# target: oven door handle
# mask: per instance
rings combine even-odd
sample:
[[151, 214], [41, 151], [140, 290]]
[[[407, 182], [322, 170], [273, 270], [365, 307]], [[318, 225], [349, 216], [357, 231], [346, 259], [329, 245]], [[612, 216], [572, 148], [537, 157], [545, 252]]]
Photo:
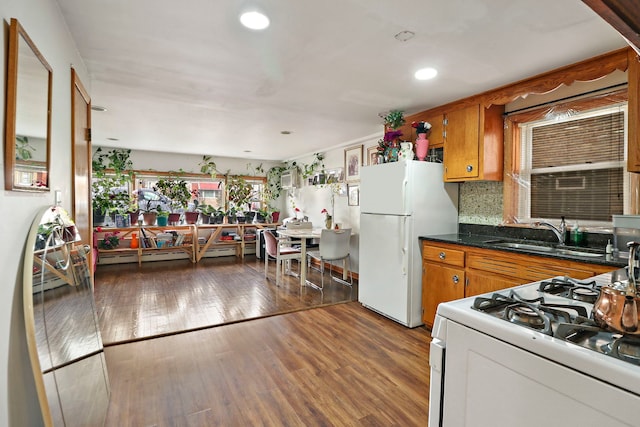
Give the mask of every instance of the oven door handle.
[[444, 341], [434, 337], [430, 344], [429, 362], [431, 367], [430, 372], [430, 395], [429, 416], [428, 427], [442, 427], [442, 418], [444, 390], [444, 384], [445, 352], [446, 346]]

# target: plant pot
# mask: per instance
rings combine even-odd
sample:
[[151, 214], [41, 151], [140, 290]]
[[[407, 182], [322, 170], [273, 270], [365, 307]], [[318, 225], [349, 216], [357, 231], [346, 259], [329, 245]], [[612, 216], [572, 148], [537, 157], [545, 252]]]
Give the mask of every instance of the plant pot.
[[236, 216], [236, 222], [242, 224], [247, 222], [247, 220], [245, 216]]
[[280, 212], [273, 212], [271, 215], [273, 224], [274, 223], [276, 223], [280, 220], [279, 219]]
[[157, 225], [160, 226], [167, 226], [169, 221], [169, 216], [158, 216], [157, 219]]
[[214, 217], [212, 217], [212, 222], [216, 224], [222, 224], [224, 221], [225, 216], [223, 215], [218, 215]]
[[265, 223], [266, 221], [266, 220], [265, 216], [259, 213], [257, 213], [254, 220], [255, 223]]
[[185, 212], [184, 214], [186, 223], [189, 224], [194, 224], [197, 222], [199, 214], [198, 212]]
[[202, 224], [210, 224], [211, 222], [212, 217], [210, 215], [202, 214], [202, 212], [200, 216]]
[[116, 227], [119, 228], [129, 227], [129, 215], [124, 215], [116, 214], [114, 217]]
[[257, 212], [253, 211], [250, 211], [245, 213], [245, 222], [250, 223], [252, 223], [254, 220], [256, 216]]
[[227, 223], [230, 224], [235, 224], [237, 221], [237, 216], [235, 215], [228, 215], [226, 216], [227, 220]]
[[168, 223], [171, 225], [178, 225], [180, 221], [181, 214], [179, 213], [170, 213], [168, 217]]
[[143, 213], [143, 221], [145, 225], [155, 225], [157, 216], [157, 213], [153, 212], [145, 212], [147, 213]]
[[134, 211], [136, 212], [129, 212], [129, 222], [131, 226], [133, 226], [137, 224], [138, 222], [140, 212], [138, 211]]
[[104, 225], [106, 221], [106, 215], [102, 214], [98, 211], [93, 211], [93, 225], [95, 226]]

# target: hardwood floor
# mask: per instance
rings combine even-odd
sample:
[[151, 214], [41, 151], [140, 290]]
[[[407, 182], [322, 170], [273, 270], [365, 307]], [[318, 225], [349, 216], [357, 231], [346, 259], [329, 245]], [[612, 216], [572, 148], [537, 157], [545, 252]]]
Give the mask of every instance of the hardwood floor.
[[[140, 267], [136, 264], [102, 265], [98, 267], [95, 277], [95, 299], [104, 344], [108, 345], [204, 328], [217, 325], [289, 312], [329, 304], [357, 300], [357, 284], [352, 288], [333, 281], [325, 281], [325, 288], [323, 292], [308, 286], [301, 287], [298, 278], [286, 275], [278, 287], [275, 283], [275, 263], [270, 261], [269, 280], [264, 279], [264, 262], [250, 255], [242, 259], [231, 257], [207, 258], [196, 264], [183, 260], [143, 263]], [[319, 273], [312, 269], [309, 278], [314, 282], [320, 283]]]
[[426, 426], [428, 413], [428, 353], [429, 331], [423, 327], [408, 329], [364, 308], [356, 301], [159, 338], [112, 346], [105, 349], [112, 394], [106, 426]]
[[[357, 301], [357, 283], [353, 288], [325, 280], [325, 292], [309, 287], [301, 287], [297, 278], [286, 275], [280, 286], [275, 286], [274, 263], [269, 272], [270, 280], [265, 280], [262, 261], [253, 258], [222, 257], [203, 260], [195, 265], [187, 261], [156, 262], [99, 267], [96, 276], [96, 300], [111, 385], [111, 398], [105, 426], [426, 426], [428, 411], [428, 359], [429, 331], [423, 327], [409, 329], [364, 308]], [[309, 278], [320, 283], [316, 271]]]

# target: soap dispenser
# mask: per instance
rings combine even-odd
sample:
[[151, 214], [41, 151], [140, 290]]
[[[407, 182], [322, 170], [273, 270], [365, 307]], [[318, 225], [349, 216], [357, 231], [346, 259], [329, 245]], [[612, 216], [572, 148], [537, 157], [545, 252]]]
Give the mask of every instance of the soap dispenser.
[[571, 239], [571, 243], [576, 246], [578, 246], [581, 240], [581, 233], [579, 227], [578, 222], [576, 221], [571, 229], [571, 234], [570, 232]]
[[605, 253], [608, 255], [611, 255], [613, 252], [613, 247], [611, 243], [611, 240], [609, 239], [605, 249]]

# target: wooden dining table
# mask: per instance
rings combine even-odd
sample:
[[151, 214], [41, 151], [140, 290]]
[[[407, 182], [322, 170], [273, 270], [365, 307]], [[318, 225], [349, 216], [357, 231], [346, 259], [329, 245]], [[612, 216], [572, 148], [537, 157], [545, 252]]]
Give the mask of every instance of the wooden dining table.
[[300, 270], [300, 281], [301, 285], [305, 285], [307, 281], [306, 276], [306, 245], [307, 239], [319, 239], [321, 235], [321, 228], [307, 229], [288, 229], [284, 228], [282, 229], [277, 229], [276, 231], [280, 237], [281, 236], [296, 239], [300, 239], [300, 249], [301, 253]]
[[[320, 239], [322, 231], [322, 228], [305, 229], [288, 229], [284, 228], [276, 230], [279, 236], [291, 238], [300, 239], [301, 260], [300, 275], [300, 281], [301, 285], [305, 285], [307, 282], [306, 276], [307, 270], [305, 267], [306, 259], [306, 247], [307, 239]], [[348, 278], [348, 272], [346, 266], [346, 258], [343, 262], [343, 280], [345, 283]]]

